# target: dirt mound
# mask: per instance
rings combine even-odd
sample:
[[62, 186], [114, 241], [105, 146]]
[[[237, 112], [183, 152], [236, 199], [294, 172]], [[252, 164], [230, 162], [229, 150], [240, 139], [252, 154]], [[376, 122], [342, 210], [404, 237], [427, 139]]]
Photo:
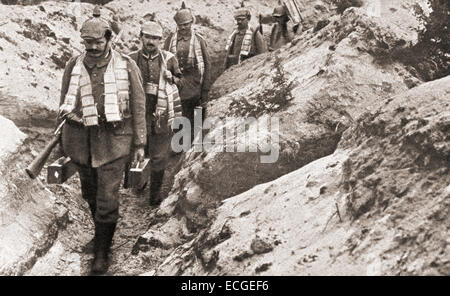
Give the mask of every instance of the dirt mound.
[[2, 239], [0, 246], [0, 275], [20, 275], [33, 265], [40, 253], [44, 253], [50, 247], [58, 232], [58, 218], [55, 212], [54, 196], [46, 190], [41, 182], [32, 182], [25, 173], [20, 163], [20, 153], [26, 150], [26, 146], [30, 139], [15, 126], [11, 121], [0, 116], [0, 124], [2, 136], [0, 145], [0, 235]]
[[446, 275], [450, 274], [450, 251], [448, 237], [450, 191], [449, 187], [450, 147], [449, 129], [450, 125], [449, 85], [450, 77], [425, 84], [388, 100], [376, 111], [361, 117], [355, 125], [345, 133], [338, 149], [334, 154], [316, 161], [298, 170], [269, 183], [260, 185], [242, 194], [226, 200], [216, 213], [216, 220], [191, 241], [177, 248], [157, 270], [156, 275], [238, 275], [242, 274], [285, 275]]

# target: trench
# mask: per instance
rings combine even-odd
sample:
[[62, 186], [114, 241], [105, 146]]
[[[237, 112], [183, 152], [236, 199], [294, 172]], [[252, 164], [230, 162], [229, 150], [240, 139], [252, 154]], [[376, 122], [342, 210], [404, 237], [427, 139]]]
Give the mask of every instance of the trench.
[[[27, 136], [18, 152], [10, 161], [11, 167], [15, 167], [14, 172], [10, 171], [8, 178], [17, 185], [23, 181], [35, 186], [44, 186], [38, 190], [49, 190], [56, 198], [55, 205], [53, 211], [55, 215], [53, 223], [49, 223], [48, 234], [43, 240], [41, 245], [24, 265], [18, 274], [27, 275], [89, 275], [93, 255], [85, 252], [85, 246], [92, 238], [94, 234], [94, 225], [86, 202], [82, 199], [80, 184], [77, 174], [70, 178], [64, 185], [50, 185], [46, 183], [47, 166], [58, 158], [57, 147], [53, 151], [37, 180], [29, 180], [23, 170], [45, 146], [51, 139], [56, 113], [43, 107], [22, 101], [16, 97], [0, 94], [0, 115], [13, 121], [18, 128]], [[149, 190], [148, 186], [142, 194], [136, 194], [130, 189], [120, 189], [120, 215], [111, 250], [110, 265], [107, 275], [138, 275], [154, 268], [166, 258], [163, 256], [149, 260], [144, 260], [131, 256], [132, 249], [139, 237], [147, 231], [150, 225], [154, 222], [157, 209], [149, 205]], [[170, 158], [161, 192], [164, 198], [169, 194], [180, 156], [176, 155]]]

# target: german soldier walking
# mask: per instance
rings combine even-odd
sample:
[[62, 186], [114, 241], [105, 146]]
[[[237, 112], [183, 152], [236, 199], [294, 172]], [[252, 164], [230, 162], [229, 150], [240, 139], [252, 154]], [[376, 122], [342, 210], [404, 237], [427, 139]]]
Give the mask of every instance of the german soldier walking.
[[176, 55], [183, 76], [178, 84], [183, 111], [183, 115], [190, 120], [192, 129], [191, 136], [193, 135], [193, 130], [194, 108], [207, 101], [211, 82], [210, 73], [211, 69], [210, 58], [207, 49], [207, 45], [205, 41], [192, 27], [194, 20], [191, 10], [187, 8], [183, 2], [181, 9], [175, 14], [174, 19], [177, 25], [177, 31], [169, 35], [164, 44], [164, 49], [171, 52]]
[[233, 65], [239, 64], [243, 61], [247, 59], [267, 51], [267, 48], [263, 37], [260, 32], [249, 27], [249, 22], [251, 18], [251, 14], [249, 10], [242, 7], [234, 13], [234, 17], [237, 23], [237, 27], [229, 37], [226, 46], [227, 54], [225, 60], [225, 70]]
[[93, 17], [82, 25], [81, 34], [86, 50], [79, 56], [72, 58], [66, 66], [62, 81], [60, 108], [60, 119], [64, 116], [67, 120], [62, 132], [62, 141], [63, 153], [71, 158], [78, 168], [83, 198], [88, 202], [95, 223], [93, 274], [101, 274], [108, 270], [108, 255], [119, 216], [119, 189], [131, 151], [134, 144], [134, 161], [144, 160], [144, 148], [146, 144], [145, 97], [139, 70], [135, 62], [128, 57], [117, 52], [111, 48], [112, 30], [109, 23], [98, 17]]
[[168, 159], [168, 154], [172, 131], [170, 127], [174, 118], [182, 116], [182, 109], [177, 87], [174, 83], [180, 81], [181, 74], [176, 57], [172, 53], [160, 49], [162, 43], [163, 33], [162, 27], [157, 23], [153, 21], [147, 21], [141, 27], [140, 37], [142, 44], [142, 49], [136, 52], [131, 53], [130, 56], [137, 64], [142, 74], [146, 99], [147, 142], [146, 153], [151, 159], [150, 205], [157, 205], [161, 202], [160, 191]]
[[294, 40], [296, 34], [300, 33], [300, 24], [293, 24], [290, 20], [288, 10], [284, 4], [280, 4], [280, 5], [274, 8], [272, 15], [265, 16], [261, 16], [262, 22], [265, 23], [271, 23], [275, 22], [271, 32], [268, 49], [271, 51], [278, 49]]

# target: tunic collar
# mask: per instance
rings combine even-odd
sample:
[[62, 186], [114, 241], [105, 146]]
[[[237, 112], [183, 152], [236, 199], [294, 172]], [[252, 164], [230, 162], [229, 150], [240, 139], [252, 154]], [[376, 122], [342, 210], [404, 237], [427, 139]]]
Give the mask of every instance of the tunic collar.
[[177, 41], [181, 40], [190, 41], [192, 34], [191, 36], [192, 32], [191, 34], [184, 36], [180, 35], [182, 34], [177, 34]]
[[148, 53], [144, 50], [141, 50], [140, 53], [143, 58], [147, 60], [151, 59], [152, 60], [157, 59], [155, 58], [159, 57], [160, 53], [158, 52], [157, 54], [153, 55], [153, 56]]

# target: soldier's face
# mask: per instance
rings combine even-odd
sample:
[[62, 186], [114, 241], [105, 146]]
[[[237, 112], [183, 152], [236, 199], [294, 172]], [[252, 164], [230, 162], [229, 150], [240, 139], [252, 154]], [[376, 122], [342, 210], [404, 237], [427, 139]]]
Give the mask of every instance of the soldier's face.
[[288, 21], [288, 17], [285, 15], [281, 16], [274, 16], [274, 17], [277, 22], [277, 23], [282, 24], [286, 23]]
[[188, 22], [190, 23], [180, 24], [178, 25], [178, 29], [180, 33], [184, 35], [185, 34], [187, 34], [191, 32], [192, 24], [192, 22]]
[[104, 37], [96, 39], [93, 38], [89, 38], [83, 39], [83, 43], [86, 47], [87, 55], [93, 57], [100, 57], [104, 52], [106, 48], [107, 44], [107, 39]]
[[239, 29], [246, 29], [248, 27], [248, 23], [249, 21], [247, 17], [237, 17], [236, 20], [237, 25]]
[[143, 34], [141, 38], [141, 41], [145, 50], [148, 52], [154, 52], [158, 49], [160, 48], [162, 40], [160, 37], [153, 36], [148, 34]]

